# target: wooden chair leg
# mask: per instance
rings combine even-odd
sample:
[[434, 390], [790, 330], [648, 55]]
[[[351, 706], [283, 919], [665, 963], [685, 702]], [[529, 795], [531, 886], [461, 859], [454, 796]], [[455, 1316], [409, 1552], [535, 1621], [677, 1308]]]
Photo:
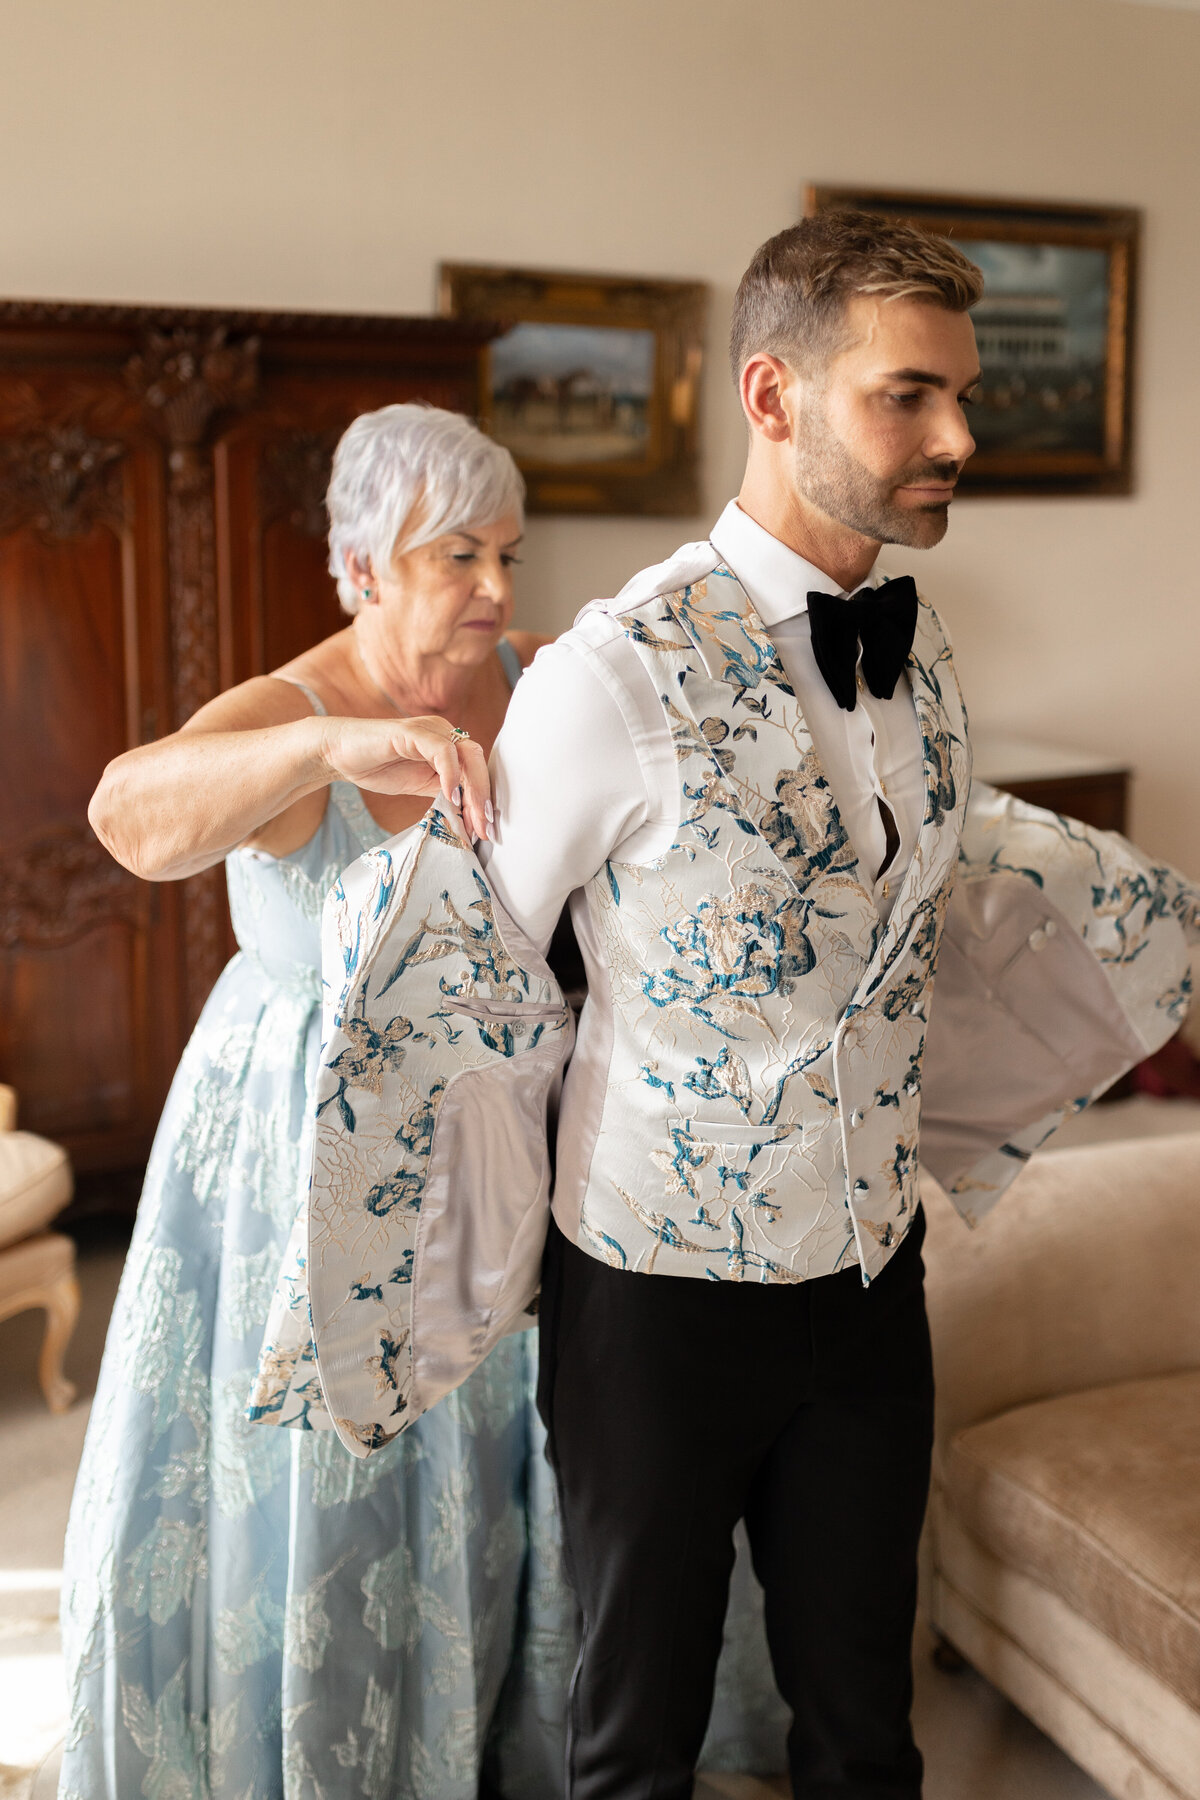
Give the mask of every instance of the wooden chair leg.
[[45, 1291], [46, 1326], [39, 1359], [39, 1381], [49, 1409], [56, 1414], [67, 1410], [76, 1397], [77, 1387], [63, 1374], [63, 1360], [77, 1321], [80, 1308], [80, 1288], [74, 1272], [66, 1272]]

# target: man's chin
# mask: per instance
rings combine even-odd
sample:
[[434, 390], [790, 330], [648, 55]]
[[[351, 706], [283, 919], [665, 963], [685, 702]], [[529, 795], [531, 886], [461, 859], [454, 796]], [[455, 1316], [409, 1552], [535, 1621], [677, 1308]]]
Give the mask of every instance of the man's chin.
[[880, 533], [882, 541], [908, 548], [930, 548], [941, 542], [947, 532], [949, 519], [949, 501], [893, 511], [885, 532]]
[[919, 509], [921, 527], [926, 535], [926, 540], [933, 545], [942, 540], [948, 530], [950, 502], [946, 501], [939, 503], [932, 503]]

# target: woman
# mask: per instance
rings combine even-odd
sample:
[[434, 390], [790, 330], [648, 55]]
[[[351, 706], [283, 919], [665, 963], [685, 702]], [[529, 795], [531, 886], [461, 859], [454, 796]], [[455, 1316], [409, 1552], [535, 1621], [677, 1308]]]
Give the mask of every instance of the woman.
[[369, 1464], [354, 1461], [331, 1434], [255, 1429], [243, 1416], [268, 1304], [306, 1175], [308, 1090], [318, 1044], [319, 922], [324, 895], [348, 862], [418, 819], [440, 786], [474, 837], [489, 832], [486, 760], [515, 680], [542, 640], [508, 630], [524, 488], [511, 457], [458, 415], [407, 404], [357, 418], [339, 444], [329, 490], [330, 566], [352, 623], [279, 670], [222, 694], [171, 737], [125, 754], [107, 768], [90, 809], [95, 830], [120, 863], [146, 879], [182, 878], [225, 858], [238, 953], [220, 978], [185, 1053], [160, 1124], [103, 1364], [68, 1532], [63, 1612], [73, 1714], [60, 1791], [64, 1799], [317, 1800], [348, 1794], [474, 1800], [502, 1680], [513, 1656], [520, 1586], [532, 1565], [541, 1584], [539, 1654], [508, 1708], [504, 1781], [526, 1795], [556, 1791], [561, 1699], [572, 1649], [573, 1610], [557, 1578], [552, 1507], [527, 1530], [530, 1345], [508, 1339], [463, 1392]]

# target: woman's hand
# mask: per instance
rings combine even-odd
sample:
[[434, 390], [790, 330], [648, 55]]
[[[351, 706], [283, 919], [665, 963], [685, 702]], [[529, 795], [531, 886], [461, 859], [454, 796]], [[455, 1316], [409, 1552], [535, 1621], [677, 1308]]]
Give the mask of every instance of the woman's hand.
[[459, 813], [471, 838], [489, 838], [492, 811], [487, 763], [481, 747], [469, 738], [454, 739], [454, 727], [442, 717], [431, 716], [390, 719], [347, 717], [325, 719], [325, 755], [331, 774], [374, 793], [434, 795], [440, 790], [455, 813]]

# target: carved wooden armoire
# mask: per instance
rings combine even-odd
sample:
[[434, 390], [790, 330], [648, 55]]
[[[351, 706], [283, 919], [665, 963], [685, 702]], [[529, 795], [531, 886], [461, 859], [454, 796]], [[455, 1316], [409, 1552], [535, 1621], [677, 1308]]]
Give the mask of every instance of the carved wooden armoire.
[[333, 445], [357, 412], [414, 397], [473, 414], [478, 408], [480, 350], [495, 328], [453, 321], [7, 302], [0, 307], [0, 1079], [18, 1088], [22, 1125], [64, 1143], [82, 1173], [134, 1169], [144, 1160], [173, 1069], [198, 1011], [232, 946], [220, 868], [182, 883], [143, 884], [113, 863], [87, 826], [86, 806], [106, 761], [123, 749], [168, 733], [220, 689], [276, 666], [344, 622], [326, 565], [324, 497]]

